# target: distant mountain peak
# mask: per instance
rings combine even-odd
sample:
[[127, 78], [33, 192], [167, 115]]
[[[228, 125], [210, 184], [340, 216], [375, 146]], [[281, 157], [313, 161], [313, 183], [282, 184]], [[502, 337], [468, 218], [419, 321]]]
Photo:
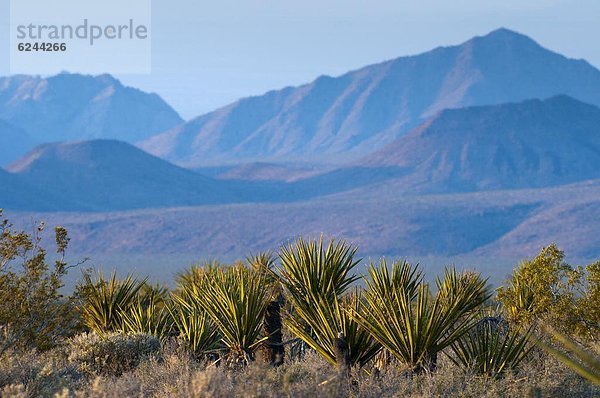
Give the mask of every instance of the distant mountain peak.
[[83, 165], [89, 167], [98, 160], [107, 163], [113, 159], [117, 159], [121, 162], [126, 162], [128, 158], [132, 163], [136, 157], [142, 156], [153, 157], [150, 155], [146, 154], [131, 144], [117, 140], [109, 139], [95, 139], [95, 140], [49, 143], [39, 145], [22, 158], [6, 167], [6, 170], [12, 173], [19, 173], [29, 169], [33, 166], [38, 167], [37, 163], [42, 162], [63, 162]]
[[526, 35], [521, 33], [504, 27], [499, 28], [494, 30], [482, 36], [478, 36], [479, 38], [494, 39], [500, 38], [504, 39], [506, 38], [517, 39], [521, 39], [529, 41], [535, 41]]
[[[108, 139], [55, 143], [40, 145], [21, 159], [6, 168], [7, 173], [0, 173], [0, 178], [7, 179], [8, 192], [21, 186], [28, 187], [29, 192], [20, 190], [21, 197], [18, 203], [18, 208], [29, 208], [29, 201], [37, 198], [39, 192], [29, 190], [34, 186], [56, 198], [50, 205], [55, 208], [66, 209], [100, 210], [195, 205], [237, 201], [237, 188], [232, 184], [217, 181], [171, 164], [144, 152], [129, 143]], [[7, 193], [0, 191], [0, 203], [12, 199]]]
[[540, 44], [530, 37], [522, 33], [505, 28], [499, 28], [488, 33], [482, 36], [477, 36], [459, 45], [458, 47], [463, 47], [471, 44], [493, 48], [496, 47], [500, 48], [505, 47], [516, 49], [529, 48], [536, 48], [544, 51], [548, 51], [541, 46]]
[[38, 143], [71, 140], [84, 140], [98, 138], [111, 138], [131, 142], [135, 142], [176, 126], [183, 121], [176, 111], [157, 95], [125, 86], [116, 78], [108, 74], [95, 76], [64, 72], [56, 75], [48, 77], [17, 75], [0, 79], [0, 118], [24, 130]]
[[[99, 140], [93, 140], [91, 141], [77, 141], [67, 142], [47, 143], [38, 145], [24, 156], [6, 167], [6, 170], [12, 173], [17, 173], [25, 171], [37, 162], [50, 159], [55, 160], [60, 159], [65, 160], [69, 157], [68, 153], [79, 152], [88, 149], [92, 149], [97, 145]], [[89, 158], [84, 160], [90, 161]]]
[[284, 161], [341, 163], [358, 159], [400, 137], [442, 110], [484, 105], [492, 105], [565, 94], [584, 102], [600, 106], [600, 71], [586, 63], [570, 59], [546, 49], [527, 36], [504, 27], [458, 45], [441, 47], [422, 54], [400, 58], [364, 67], [337, 77], [322, 76], [311, 83], [269, 92], [263, 95], [243, 99], [144, 141], [138, 145], [145, 150], [180, 165], [193, 168], [226, 164], [262, 161], [275, 163]]

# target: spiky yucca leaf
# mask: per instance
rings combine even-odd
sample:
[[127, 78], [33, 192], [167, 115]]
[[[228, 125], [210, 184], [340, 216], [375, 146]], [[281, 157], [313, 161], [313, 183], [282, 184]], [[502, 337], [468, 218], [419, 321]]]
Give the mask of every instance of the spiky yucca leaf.
[[294, 308], [295, 314], [286, 320], [286, 324], [292, 333], [297, 336], [329, 362], [333, 365], [337, 365], [335, 343], [336, 338], [341, 333], [348, 344], [350, 365], [364, 366], [378, 353], [381, 347], [366, 330], [360, 327], [356, 321], [352, 318], [351, 313], [360, 310], [360, 297], [357, 293], [340, 299], [336, 297], [328, 301], [324, 297], [312, 296], [311, 301], [296, 302]]
[[179, 338], [183, 340], [186, 346], [196, 358], [204, 358], [208, 353], [221, 348], [220, 341], [220, 336], [215, 326], [211, 321], [209, 317], [203, 309], [199, 302], [195, 301], [194, 297], [200, 298], [200, 294], [196, 294], [189, 292], [172, 295], [172, 305], [168, 307], [171, 316], [175, 327], [179, 334]]
[[275, 265], [276, 260], [276, 256], [271, 252], [267, 251], [268, 252], [260, 252], [246, 257], [246, 260], [252, 270], [256, 272], [267, 272], [273, 269]]
[[524, 263], [522, 263], [515, 269], [514, 273], [507, 282], [506, 287], [499, 288], [499, 292], [510, 292], [513, 294], [511, 295], [504, 294], [505, 299], [502, 302], [510, 320], [521, 323], [525, 320], [530, 319], [530, 315], [534, 310], [535, 304], [534, 291], [527, 280], [522, 275], [524, 267]]
[[103, 336], [107, 333], [121, 330], [123, 327], [123, 313], [129, 310], [135, 303], [136, 296], [146, 281], [139, 281], [130, 274], [124, 280], [118, 280], [114, 272], [108, 281], [100, 271], [94, 278], [89, 274], [84, 274], [84, 283], [80, 290], [83, 292], [83, 302], [80, 307], [80, 311], [84, 324], [91, 330]]
[[268, 252], [261, 252], [257, 254], [246, 257], [246, 261], [249, 267], [252, 271], [261, 275], [264, 279], [265, 283], [273, 287], [273, 299], [282, 303], [283, 299], [281, 295], [281, 287], [278, 278], [274, 271], [277, 257], [272, 252], [266, 251]]
[[350, 365], [364, 365], [377, 353], [381, 346], [350, 317], [349, 312], [358, 310], [360, 299], [358, 293], [349, 297], [343, 296], [357, 277], [350, 274], [359, 262], [353, 259], [357, 249], [341, 241], [331, 241], [325, 248], [322, 236], [318, 241], [305, 241], [301, 239], [281, 250], [280, 258], [282, 267], [279, 271], [280, 281], [292, 308], [285, 320], [289, 330], [332, 364], [336, 365], [335, 350], [335, 340], [341, 332], [349, 347]]
[[546, 324], [543, 328], [555, 339], [563, 346], [564, 350], [569, 351], [570, 355], [563, 351], [553, 347], [549, 344], [537, 338], [535, 343], [581, 376], [588, 380], [596, 386], [600, 386], [600, 357], [585, 350], [569, 338], [558, 332]]
[[142, 287], [138, 293], [138, 297], [141, 301], [143, 305], [147, 306], [153, 303], [160, 308], [164, 307], [167, 303], [169, 299], [170, 293], [169, 288], [162, 286], [157, 282], [154, 286], [148, 283], [144, 283]]
[[449, 355], [450, 359], [456, 364], [466, 369], [474, 370], [479, 374], [487, 377], [496, 378], [502, 377], [505, 372], [517, 368], [519, 364], [529, 353], [534, 345], [530, 343], [530, 329], [523, 331], [518, 328], [512, 328], [509, 324], [493, 321], [499, 318], [487, 317], [482, 319], [469, 331], [451, 345], [453, 355]]
[[350, 274], [361, 260], [354, 260], [357, 248], [349, 245], [344, 241], [331, 240], [325, 249], [323, 236], [318, 240], [305, 241], [301, 238], [292, 244], [282, 248], [280, 254], [281, 265], [280, 274], [288, 292], [296, 297], [306, 296], [311, 293], [317, 293], [328, 298], [341, 297], [359, 277]]
[[390, 298], [400, 289], [404, 290], [407, 294], [411, 301], [416, 297], [419, 287], [423, 282], [423, 275], [419, 267], [412, 267], [406, 260], [400, 261], [396, 261], [391, 264], [391, 272], [385, 258], [381, 260], [379, 267], [371, 264], [368, 270], [368, 274], [367, 287], [371, 290], [378, 292], [382, 299], [386, 297]]
[[[478, 314], [475, 310], [479, 309], [492, 295], [487, 285], [487, 279], [482, 279], [479, 274], [471, 272], [458, 273], [454, 268], [446, 268], [444, 272], [444, 279], [436, 278], [437, 292], [434, 302], [434, 309], [439, 309], [438, 328], [437, 330], [438, 334], [443, 336], [438, 343], [438, 347], [434, 347], [436, 353], [447, 347], [466, 332], [475, 324]], [[445, 329], [447, 333], [443, 333]]]
[[152, 335], [162, 340], [168, 337], [171, 333], [173, 325], [173, 320], [167, 306], [166, 298], [167, 290], [158, 286], [148, 286], [144, 287], [136, 299], [134, 304], [122, 312], [123, 324], [123, 329], [124, 333], [144, 334]]
[[486, 282], [469, 274], [457, 274], [455, 270], [446, 269], [443, 280], [437, 279], [438, 293], [433, 297], [428, 285], [423, 282], [421, 273], [406, 262], [394, 263], [390, 276], [386, 262], [377, 265], [371, 265], [366, 283], [368, 288], [365, 297], [365, 308], [361, 311], [354, 312], [353, 317], [381, 343], [383, 347], [399, 360], [415, 370], [425, 369], [435, 364], [438, 353], [454, 342], [473, 326], [473, 310], [489, 298], [486, 288]]
[[177, 286], [176, 291], [180, 292], [184, 292], [192, 290], [194, 286], [199, 287], [203, 282], [206, 275], [217, 270], [218, 269], [224, 267], [217, 260], [207, 262], [201, 265], [192, 265], [184, 271], [179, 273], [175, 277], [176, 284]]

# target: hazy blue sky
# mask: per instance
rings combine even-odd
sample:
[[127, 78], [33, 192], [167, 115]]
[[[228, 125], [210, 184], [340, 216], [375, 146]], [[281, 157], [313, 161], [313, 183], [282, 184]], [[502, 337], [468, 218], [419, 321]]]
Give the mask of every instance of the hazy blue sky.
[[[481, 35], [502, 26], [529, 35], [544, 46], [574, 58], [584, 58], [596, 66], [600, 66], [600, 0], [545, 0], [541, 1], [513, 0], [410, 0], [310, 0], [296, 1], [274, 0], [223, 0], [215, 1], [193, 0], [153, 0], [153, 49], [152, 74], [119, 76], [124, 83], [159, 93], [188, 119], [245, 96], [259, 94], [269, 90], [307, 82], [322, 74], [337, 75], [358, 67], [403, 55], [419, 53], [440, 45], [457, 44], [475, 35]], [[8, 0], [0, 0], [0, 25], [8, 28]], [[0, 74], [8, 74], [8, 57], [6, 51], [0, 62]], [[5, 27], [0, 38], [0, 48], [6, 46], [8, 31]]]

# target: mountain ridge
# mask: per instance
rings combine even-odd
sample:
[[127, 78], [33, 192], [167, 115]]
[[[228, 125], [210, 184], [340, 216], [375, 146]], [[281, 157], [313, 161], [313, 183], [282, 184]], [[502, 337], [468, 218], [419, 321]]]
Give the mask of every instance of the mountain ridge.
[[[146, 93], [138, 89], [126, 86], [113, 76], [107, 74], [95, 76], [87, 75], [62, 73], [49, 77], [18, 75], [7, 77], [0, 77], [0, 118], [26, 132], [35, 144], [59, 141], [71, 141], [100, 138], [118, 139], [129, 142], [134, 142], [175, 126], [183, 121], [176, 111], [172, 108], [155, 93]], [[24, 153], [15, 149], [10, 153], [12, 158]], [[27, 149], [34, 147], [30, 144]]]
[[[300, 166], [286, 167], [263, 163], [213, 171], [214, 179], [170, 163], [123, 142], [112, 140], [100, 140], [47, 144], [41, 145], [24, 157], [8, 166], [7, 170], [28, 186], [45, 186], [57, 196], [68, 196], [61, 208], [68, 210], [88, 210], [109, 211], [134, 208], [237, 203], [284, 202], [291, 203], [350, 192], [380, 201], [391, 195], [410, 195], [471, 192], [491, 190], [535, 188], [564, 185], [584, 180], [600, 178], [600, 109], [563, 95], [544, 100], [527, 100], [523, 102], [443, 110], [400, 138], [360, 160], [342, 167], [319, 170]], [[254, 178], [244, 180], [243, 173], [255, 173]]]
[[569, 59], [542, 47], [527, 36], [500, 28], [486, 35], [473, 38], [459, 45], [440, 47], [426, 53], [393, 59], [358, 69], [336, 77], [322, 76], [309, 84], [270, 91], [263, 95], [245, 98], [143, 141], [138, 144], [142, 149], [185, 167], [194, 168], [234, 163], [293, 161], [336, 162], [357, 159], [405, 134], [441, 109], [519, 101], [565, 94], [591, 104], [600, 105], [600, 71], [584, 61]]
[[395, 167], [407, 170], [408, 176], [397, 183], [409, 189], [428, 193], [478, 191], [501, 189], [531, 188], [566, 184], [588, 179], [600, 178], [600, 108], [562, 95], [543, 100], [534, 99], [516, 103], [443, 110], [409, 133], [357, 163], [365, 167]]
[[[505, 253], [530, 256], [552, 240], [576, 256], [597, 257], [600, 252], [600, 224], [594, 221], [600, 214], [600, 72], [585, 61], [568, 59], [541, 47], [526, 36], [502, 29], [455, 46], [439, 47], [427, 53], [390, 60], [335, 77], [322, 76], [311, 83], [242, 100], [152, 137], [153, 156], [125, 142], [106, 139], [44, 144], [0, 171], [0, 206], [17, 215], [20, 226], [38, 215], [66, 226], [73, 232], [73, 247], [83, 252], [172, 253], [190, 251], [218, 256], [240, 255], [276, 247], [299, 236], [342, 236], [374, 255], [474, 255], [493, 259]], [[92, 90], [101, 103], [121, 89], [117, 80], [107, 75], [94, 78], [103, 90]], [[25, 76], [10, 83], [0, 80], [0, 104], [3, 84], [23, 87], [19, 101], [38, 95], [41, 80], [26, 84]], [[223, 180], [201, 175], [181, 166], [209, 171]], [[254, 179], [242, 180], [251, 173]]]

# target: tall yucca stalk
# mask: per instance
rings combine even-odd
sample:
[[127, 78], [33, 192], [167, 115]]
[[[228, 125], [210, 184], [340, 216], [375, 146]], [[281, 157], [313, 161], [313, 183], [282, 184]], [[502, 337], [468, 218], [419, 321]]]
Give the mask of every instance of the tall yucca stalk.
[[279, 273], [286, 297], [293, 307], [285, 321], [289, 330], [333, 365], [343, 365], [336, 362], [336, 341], [341, 334], [347, 344], [349, 351], [349, 365], [364, 365], [377, 354], [380, 347], [367, 331], [361, 328], [349, 314], [349, 310], [358, 310], [360, 300], [359, 295], [345, 296], [348, 289], [358, 278], [350, 274], [360, 261], [354, 260], [356, 249], [345, 242], [331, 240], [325, 248], [322, 236], [318, 241], [305, 241], [301, 239], [282, 249], [280, 254], [281, 266]]
[[208, 274], [200, 293], [204, 296], [196, 298], [218, 329], [222, 344], [227, 348], [229, 363], [243, 365], [254, 359], [256, 349], [267, 339], [262, 334], [264, 316], [272, 293], [263, 276], [242, 266], [236, 266], [225, 269], [219, 269]]
[[113, 273], [108, 281], [100, 271], [94, 278], [89, 274], [84, 274], [84, 283], [80, 289], [83, 296], [83, 300], [80, 310], [84, 324], [91, 330], [101, 335], [111, 332], [118, 331], [123, 328], [123, 314], [126, 312], [135, 304], [137, 295], [145, 282], [136, 280], [131, 274], [122, 280], [117, 279], [116, 273]]
[[362, 311], [354, 311], [353, 316], [359, 324], [371, 333], [394, 357], [416, 371], [435, 368], [438, 353], [450, 345], [467, 332], [474, 324], [474, 310], [489, 298], [485, 281], [472, 274], [459, 274], [453, 269], [446, 269], [443, 280], [437, 279], [438, 293], [433, 296], [428, 285], [423, 282], [421, 273], [406, 262], [393, 263], [391, 275], [385, 261], [377, 266], [372, 264], [369, 268], [369, 278], [365, 279], [368, 289], [365, 295], [365, 306]]
[[502, 377], [505, 372], [517, 368], [519, 364], [528, 354], [534, 346], [530, 341], [530, 330], [523, 331], [519, 328], [513, 328], [505, 322], [496, 322], [499, 318], [487, 317], [478, 321], [477, 325], [451, 345], [453, 355], [449, 355], [450, 359], [456, 364], [466, 369], [473, 370], [479, 374], [487, 377], [496, 378]]

